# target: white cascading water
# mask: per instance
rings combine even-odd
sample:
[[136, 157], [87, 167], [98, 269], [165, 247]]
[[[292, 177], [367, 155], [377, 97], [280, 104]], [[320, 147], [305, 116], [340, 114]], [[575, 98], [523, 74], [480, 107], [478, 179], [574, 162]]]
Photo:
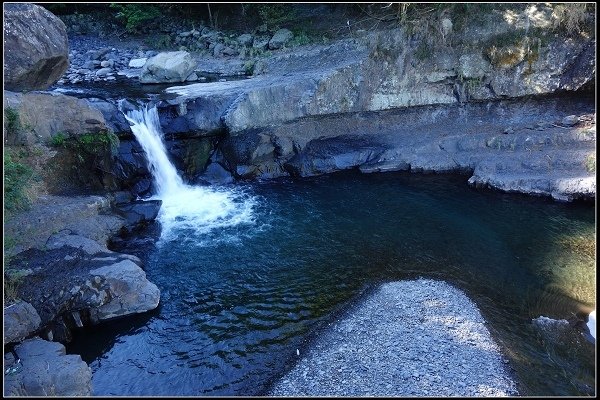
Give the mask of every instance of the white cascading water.
[[591, 335], [594, 339], [595, 341], [596, 337], [596, 310], [594, 310], [589, 314], [588, 319], [587, 326], [589, 330]]
[[[162, 134], [157, 108], [147, 106], [140, 110], [134, 110], [124, 113], [136, 138], [146, 154], [149, 167], [156, 185], [157, 193], [152, 199], [162, 199], [162, 205], [157, 218], [161, 225], [161, 242], [183, 237], [190, 239], [190, 233], [201, 235], [205, 234], [216, 228], [230, 227], [254, 222], [253, 211], [256, 202], [254, 198], [244, 193], [240, 189], [228, 188], [217, 188], [186, 185], [169, 159], [162, 138]], [[192, 239], [198, 243], [202, 243], [202, 239], [197, 237]]]

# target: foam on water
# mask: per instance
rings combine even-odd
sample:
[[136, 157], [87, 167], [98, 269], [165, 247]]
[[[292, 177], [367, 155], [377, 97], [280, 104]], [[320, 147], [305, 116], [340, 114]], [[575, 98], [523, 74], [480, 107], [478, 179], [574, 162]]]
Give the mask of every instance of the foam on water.
[[[206, 244], [202, 238], [218, 228], [229, 228], [244, 224], [254, 224], [254, 209], [257, 201], [250, 195], [238, 190], [221, 188], [217, 189], [205, 187], [195, 187], [184, 185], [178, 191], [165, 194], [159, 197], [163, 202], [158, 217], [161, 227], [161, 239], [159, 244], [176, 239], [187, 238], [199, 245]], [[221, 240], [226, 239], [227, 235], [218, 235]]]
[[595, 340], [596, 338], [596, 312], [594, 309], [589, 315], [587, 325], [591, 335]]
[[128, 111], [125, 115], [131, 126], [132, 131], [146, 154], [149, 167], [156, 185], [157, 192], [151, 199], [162, 199], [162, 205], [157, 218], [161, 225], [161, 236], [159, 244], [183, 237], [190, 238], [198, 244], [205, 243], [203, 236], [218, 228], [228, 228], [244, 224], [254, 224], [254, 209], [257, 204], [256, 199], [251, 195], [238, 188], [206, 187], [186, 185], [169, 159], [163, 142], [158, 113], [155, 107], [146, 107], [140, 110]]

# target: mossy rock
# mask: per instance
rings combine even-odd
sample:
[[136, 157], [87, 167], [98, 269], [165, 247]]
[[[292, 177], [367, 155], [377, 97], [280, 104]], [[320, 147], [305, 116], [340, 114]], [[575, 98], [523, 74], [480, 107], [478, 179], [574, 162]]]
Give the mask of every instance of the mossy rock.
[[214, 146], [212, 138], [201, 138], [196, 140], [190, 140], [186, 145], [184, 159], [185, 172], [187, 176], [194, 177], [204, 172], [208, 163], [208, 161], [212, 153]]
[[490, 47], [486, 49], [485, 54], [492, 65], [498, 68], [502, 68], [509, 69], [514, 67], [524, 61], [528, 53], [524, 45], [513, 45], [499, 48], [495, 46]]

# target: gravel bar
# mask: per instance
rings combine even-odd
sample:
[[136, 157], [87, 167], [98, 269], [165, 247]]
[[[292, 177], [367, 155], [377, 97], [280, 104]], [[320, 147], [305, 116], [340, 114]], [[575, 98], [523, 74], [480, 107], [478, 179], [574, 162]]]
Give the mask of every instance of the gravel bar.
[[343, 318], [333, 323], [315, 341], [306, 354], [301, 354], [296, 365], [271, 388], [269, 395], [274, 396], [509, 396], [518, 396], [515, 382], [511, 379], [506, 360], [493, 340], [477, 307], [463, 292], [442, 281], [420, 279], [383, 284]]

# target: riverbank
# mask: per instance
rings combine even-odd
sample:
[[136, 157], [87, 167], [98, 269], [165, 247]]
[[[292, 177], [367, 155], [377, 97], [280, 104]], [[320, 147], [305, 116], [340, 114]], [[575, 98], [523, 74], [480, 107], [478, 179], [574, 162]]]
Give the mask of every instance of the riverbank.
[[[87, 82], [110, 79], [105, 83], [122, 89], [122, 79], [148, 88], [141, 77], [155, 66], [157, 53], [177, 50], [185, 69], [177, 83], [157, 76], [146, 77], [146, 82], [170, 82], [171, 87], [154, 89], [162, 100], [157, 105], [163, 130], [170, 139], [167, 147], [187, 180], [194, 183], [273, 179], [281, 176], [304, 177], [356, 168], [365, 173], [404, 170], [441, 173], [450, 172], [469, 173], [468, 185], [549, 197], [559, 201], [595, 198], [595, 105], [590, 91], [594, 80], [593, 38], [562, 33], [551, 27], [555, 17], [552, 7], [538, 5], [516, 10], [511, 22], [505, 9], [494, 10], [472, 26], [454, 26], [461, 14], [440, 21], [450, 27], [444, 37], [430, 42], [426, 33], [398, 27], [384, 31], [357, 30], [336, 41], [296, 43], [292, 34], [284, 44], [272, 49], [270, 43], [278, 34], [272, 31], [267, 39], [255, 31], [227, 33], [208, 28], [171, 32], [175, 38], [167, 48], [152, 47], [140, 38], [121, 42], [116, 38], [102, 39], [71, 33], [70, 69], [56, 86], [57, 90], [76, 93]], [[151, 180], [143, 164], [130, 162], [139, 151], [126, 124], [108, 124], [124, 141], [117, 170], [136, 170], [127, 177], [123, 189], [132, 189], [130, 182]], [[107, 121], [117, 121], [121, 114], [114, 105], [94, 100], [92, 107], [100, 109]], [[538, 15], [529, 30], [529, 13]]]
[[[461, 14], [431, 20], [443, 35], [394, 23], [388, 31], [349, 29], [343, 40], [304, 42], [302, 34], [278, 27], [224, 33], [215, 27], [172, 28], [168, 45], [140, 44], [144, 35], [126, 42], [68, 35], [65, 24], [37, 5], [15, 4], [6, 10], [5, 44], [7, 51], [5, 97], [5, 168], [12, 165], [15, 177], [5, 178], [15, 196], [25, 189], [32, 201], [30, 211], [15, 201], [14, 213], [5, 222], [5, 302], [14, 306], [5, 311], [5, 352], [12, 347], [23, 361], [30, 348], [64, 354], [64, 350], [38, 341], [20, 348], [34, 336], [65, 343], [71, 339], [71, 331], [118, 317], [154, 310], [160, 302], [159, 288], [147, 279], [139, 257], [109, 251], [109, 241], [149, 224], [157, 216], [161, 201], [133, 201], [157, 192], [146, 158], [115, 102], [126, 98], [124, 80], [146, 88], [149, 81], [170, 87], [156, 103], [170, 158], [186, 183], [226, 183], [291, 176], [296, 179], [357, 168], [364, 173], [404, 170], [424, 172], [469, 172], [471, 185], [548, 196], [561, 201], [595, 198], [595, 105], [589, 95], [595, 81], [594, 36], [558, 34], [550, 28], [554, 13], [551, 6], [519, 7], [510, 22], [504, 9], [496, 9], [472, 27], [458, 28]], [[154, 75], [160, 60], [181, 60], [175, 79], [168, 68]], [[80, 99], [58, 94], [70, 85], [87, 94]], [[117, 97], [90, 100], [103, 96], [93, 87], [105, 84]], [[31, 378], [21, 395], [33, 395], [41, 385]], [[83, 368], [81, 393], [92, 391], [87, 370]], [[15, 365], [16, 379], [27, 378], [31, 372]], [[264, 248], [264, 242], [252, 255], [252, 264]], [[30, 55], [42, 58], [28, 66]], [[31, 177], [40, 178], [33, 191]], [[135, 95], [133, 102], [147, 97]], [[36, 54], [42, 47], [48, 54]]]
[[494, 397], [519, 395], [517, 389], [501, 350], [493, 340], [477, 307], [463, 292], [442, 281], [420, 280], [385, 283], [341, 319], [332, 324], [323, 335], [318, 338], [305, 355], [300, 353], [297, 365], [274, 385], [269, 394], [275, 396], [478, 396]]

